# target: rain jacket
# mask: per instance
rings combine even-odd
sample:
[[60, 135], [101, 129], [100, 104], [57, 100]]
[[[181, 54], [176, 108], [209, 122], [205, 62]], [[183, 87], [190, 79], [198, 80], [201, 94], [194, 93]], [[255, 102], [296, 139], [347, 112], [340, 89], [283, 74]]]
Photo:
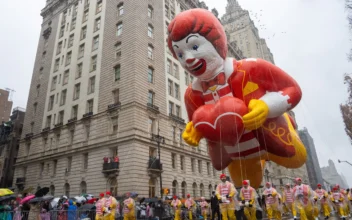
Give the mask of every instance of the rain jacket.
[[74, 205], [72, 200], [69, 200], [68, 215], [68, 220], [76, 220], [77, 218], [77, 207]]

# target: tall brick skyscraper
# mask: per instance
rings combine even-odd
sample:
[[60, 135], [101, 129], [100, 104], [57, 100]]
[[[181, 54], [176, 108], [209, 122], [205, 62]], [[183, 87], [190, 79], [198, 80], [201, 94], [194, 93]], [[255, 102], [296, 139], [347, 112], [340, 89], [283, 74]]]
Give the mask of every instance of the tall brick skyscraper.
[[[142, 196], [152, 196], [159, 195], [160, 167], [157, 151], [157, 142], [153, 138], [159, 131], [166, 141], [161, 141], [161, 155], [163, 187], [170, 188], [172, 194], [177, 194], [184, 197], [187, 192], [193, 196], [208, 195], [219, 181], [219, 173], [212, 168], [204, 143], [198, 149], [187, 146], [180, 137], [187, 119], [183, 101], [183, 94], [187, 85], [192, 81], [192, 77], [180, 66], [167, 49], [166, 40], [167, 36], [166, 28], [172, 18], [182, 10], [198, 7], [206, 8], [205, 3], [194, 0], [49, 0], [42, 11], [43, 21], [28, 100], [24, 129], [15, 171], [15, 181], [18, 189], [49, 186], [52, 194], [72, 196], [87, 192], [97, 194], [108, 189], [115, 195], [135, 190]], [[235, 49], [229, 46], [229, 55], [234, 57]]]

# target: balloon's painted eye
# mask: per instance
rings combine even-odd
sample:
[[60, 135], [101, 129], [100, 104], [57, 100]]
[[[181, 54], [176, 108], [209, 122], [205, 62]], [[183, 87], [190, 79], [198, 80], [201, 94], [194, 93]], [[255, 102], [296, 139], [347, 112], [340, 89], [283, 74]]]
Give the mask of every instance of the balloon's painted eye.
[[178, 53], [178, 57], [181, 58], [183, 57], [183, 54], [182, 53]]
[[198, 45], [194, 45], [192, 49], [197, 51], [198, 47]]

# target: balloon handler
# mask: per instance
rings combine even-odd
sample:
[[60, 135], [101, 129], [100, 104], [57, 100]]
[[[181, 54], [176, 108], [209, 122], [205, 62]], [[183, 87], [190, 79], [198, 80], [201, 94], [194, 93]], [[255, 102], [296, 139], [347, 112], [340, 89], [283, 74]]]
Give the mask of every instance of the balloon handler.
[[226, 175], [224, 174], [220, 174], [221, 183], [217, 186], [216, 191], [216, 195], [219, 201], [220, 205], [220, 211], [222, 216], [221, 220], [236, 220], [235, 211], [235, 205], [236, 207], [235, 199], [237, 195], [237, 191], [234, 186], [233, 184], [226, 180]]
[[295, 130], [296, 126], [292, 119], [287, 113], [299, 103], [302, 95], [301, 89], [294, 79], [278, 67], [264, 60], [252, 58], [237, 61], [233, 58], [227, 57], [227, 41], [225, 32], [219, 20], [210, 12], [204, 9], [192, 9], [180, 13], [174, 18], [168, 27], [168, 46], [173, 55], [188, 72], [196, 78], [187, 89], [184, 96], [186, 108], [189, 119], [182, 136], [186, 143], [193, 146], [197, 146], [202, 138], [206, 138], [212, 165], [218, 170], [229, 169], [231, 177], [237, 187], [242, 186], [242, 180], [249, 179], [253, 188], [258, 188], [262, 180], [264, 164], [266, 160], [270, 160], [282, 166], [289, 168], [299, 168], [306, 162], [306, 150]]
[[256, 192], [254, 188], [249, 185], [249, 181], [248, 180], [244, 180], [243, 182], [243, 186], [240, 191], [240, 196], [241, 202], [240, 206], [244, 209], [244, 214], [248, 220], [256, 220], [256, 202], [255, 204], [256, 196]]

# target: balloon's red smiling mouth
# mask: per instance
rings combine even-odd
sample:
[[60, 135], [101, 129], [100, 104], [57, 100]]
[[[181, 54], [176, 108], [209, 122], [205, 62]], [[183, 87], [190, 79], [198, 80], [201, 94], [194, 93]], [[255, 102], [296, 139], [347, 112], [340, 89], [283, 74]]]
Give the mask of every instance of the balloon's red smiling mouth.
[[186, 68], [195, 76], [197, 76], [201, 75], [205, 72], [206, 68], [206, 61], [203, 59], [199, 59], [195, 64], [189, 67]]

